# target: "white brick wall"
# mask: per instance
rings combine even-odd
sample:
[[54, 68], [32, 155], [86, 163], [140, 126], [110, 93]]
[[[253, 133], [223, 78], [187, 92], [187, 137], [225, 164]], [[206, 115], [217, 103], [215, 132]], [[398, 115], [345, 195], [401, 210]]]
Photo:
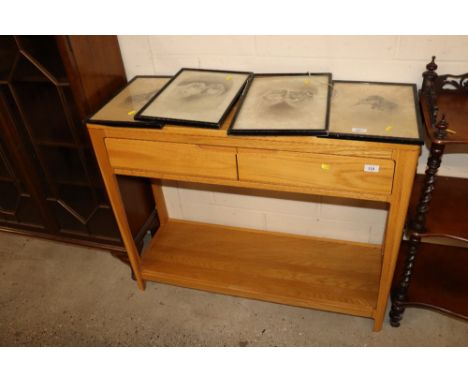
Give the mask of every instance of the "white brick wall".
[[[468, 71], [468, 36], [118, 36], [128, 78], [141, 74], [173, 74], [182, 67], [193, 67], [244, 70], [259, 72], [332, 72], [334, 79], [403, 82], [421, 84], [421, 74], [431, 56], [436, 54], [440, 73], [463, 73]], [[381, 204], [322, 197], [304, 197], [256, 191], [240, 191], [236, 189], [166, 182], [164, 188], [169, 214], [175, 218], [261, 229], [365, 242], [381, 243], [386, 220], [386, 211]], [[468, 154], [450, 154], [445, 156], [441, 174], [468, 177]], [[427, 149], [419, 160], [418, 172], [424, 172], [427, 157]]]

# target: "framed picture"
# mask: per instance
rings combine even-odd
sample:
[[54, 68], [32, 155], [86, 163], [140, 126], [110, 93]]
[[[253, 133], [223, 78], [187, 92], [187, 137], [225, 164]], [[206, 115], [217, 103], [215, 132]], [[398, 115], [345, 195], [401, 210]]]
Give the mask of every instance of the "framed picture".
[[334, 81], [332, 94], [328, 136], [332, 138], [339, 138], [378, 141], [385, 141], [398, 143], [423, 144], [423, 132], [418, 107], [416, 86], [412, 84], [370, 82]]
[[155, 121], [200, 127], [219, 128], [229, 111], [240, 95], [247, 81], [253, 73], [214, 70], [194, 69], [183, 68], [136, 114], [135, 119], [143, 121]]
[[136, 76], [128, 83], [126, 87], [119, 92], [104, 106], [88, 120], [88, 122], [113, 126], [142, 126], [156, 128], [161, 128], [163, 123], [151, 121], [136, 121], [134, 118], [135, 114], [169, 81], [170, 77], [164, 76]]
[[331, 79], [331, 73], [313, 73], [285, 74], [256, 74], [248, 84], [241, 98], [239, 108], [227, 132], [234, 135], [315, 135], [325, 133], [327, 128]]

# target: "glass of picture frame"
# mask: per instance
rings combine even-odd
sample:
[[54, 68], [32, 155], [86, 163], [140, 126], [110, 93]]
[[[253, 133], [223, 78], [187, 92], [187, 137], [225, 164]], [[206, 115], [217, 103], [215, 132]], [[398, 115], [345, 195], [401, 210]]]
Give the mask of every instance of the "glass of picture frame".
[[229, 128], [228, 133], [234, 135], [316, 135], [325, 133], [327, 128], [331, 82], [331, 73], [279, 73], [277, 74], [255, 74], [246, 87], [241, 97], [238, 110]]
[[415, 144], [423, 144], [423, 133], [418, 106], [416, 85], [403, 83], [368, 82], [352, 81], [334, 81], [333, 86], [328, 133], [328, 137], [337, 138]]
[[171, 79], [167, 76], [135, 76], [127, 85], [125, 88], [120, 91], [107, 103], [88, 120], [89, 123], [102, 124], [113, 126], [121, 126], [125, 127], [132, 126], [143, 126], [155, 128], [161, 128], [163, 123], [151, 121], [136, 121], [134, 117], [138, 110], [139, 110]]
[[248, 72], [182, 68], [135, 116], [135, 120], [148, 121], [153, 121], [198, 127], [219, 128], [230, 110], [238, 98], [252, 73]]

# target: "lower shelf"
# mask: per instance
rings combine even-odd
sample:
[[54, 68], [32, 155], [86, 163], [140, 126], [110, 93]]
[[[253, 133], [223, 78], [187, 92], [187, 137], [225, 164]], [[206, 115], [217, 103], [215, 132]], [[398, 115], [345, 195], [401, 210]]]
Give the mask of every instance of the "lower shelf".
[[[421, 243], [416, 256], [412, 276], [409, 287], [406, 301], [402, 305], [413, 306], [420, 306], [438, 310], [461, 318], [468, 319], [468, 249], [464, 248], [439, 245], [425, 243]], [[394, 279], [394, 288], [395, 288], [402, 273], [404, 262], [407, 252], [407, 242], [402, 242]]]
[[144, 253], [141, 265], [141, 271], [144, 279], [204, 290], [297, 306], [321, 309], [367, 317], [373, 317], [377, 299], [381, 266], [381, 246], [315, 238], [184, 221], [170, 220], [167, 224], [161, 227]]
[[[468, 205], [467, 201], [468, 189], [468, 179], [439, 176], [437, 176], [429, 208], [429, 216], [426, 222], [427, 232], [420, 234], [421, 237], [432, 236], [444, 236], [456, 238], [463, 240], [468, 243]], [[425, 176], [420, 174], [416, 176], [409, 206], [408, 211], [416, 211], [419, 198], [422, 193]]]

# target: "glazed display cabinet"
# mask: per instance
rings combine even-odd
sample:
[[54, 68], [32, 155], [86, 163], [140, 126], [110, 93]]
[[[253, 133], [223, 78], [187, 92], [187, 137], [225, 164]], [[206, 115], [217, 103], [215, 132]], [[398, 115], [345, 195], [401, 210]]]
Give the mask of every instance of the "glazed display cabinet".
[[[25, 234], [107, 249], [122, 254], [125, 250], [112, 212], [84, 123], [87, 118], [97, 110], [116, 92], [127, 84], [118, 42], [116, 36], [0, 36], [0, 230]], [[135, 240], [140, 244], [145, 233], [158, 225], [149, 183], [143, 179], [118, 177], [123, 198], [126, 202]]]

